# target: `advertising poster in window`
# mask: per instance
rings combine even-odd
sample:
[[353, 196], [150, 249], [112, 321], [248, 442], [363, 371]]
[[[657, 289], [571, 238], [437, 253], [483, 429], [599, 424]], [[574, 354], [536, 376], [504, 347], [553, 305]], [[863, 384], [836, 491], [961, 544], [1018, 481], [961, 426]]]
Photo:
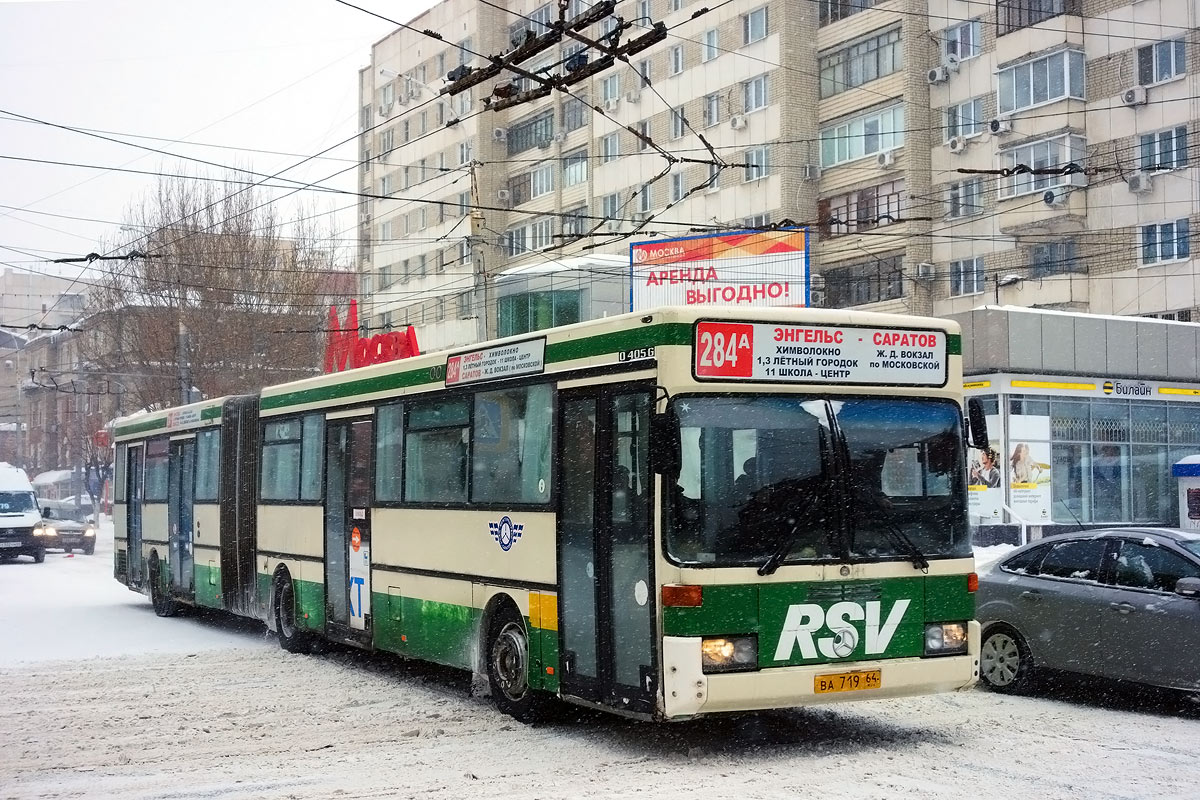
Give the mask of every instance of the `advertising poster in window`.
[[630, 246], [631, 272], [631, 310], [636, 311], [664, 305], [708, 305], [741, 307], [806, 306], [810, 305], [807, 232], [803, 229], [783, 229], [772, 231], [751, 231], [669, 240], [654, 240], [635, 243]]
[[972, 521], [982, 525], [1003, 523], [1002, 509], [1003, 491], [1002, 483], [1003, 469], [1001, 453], [1004, 447], [998, 433], [1001, 431], [999, 415], [987, 415], [986, 420], [989, 436], [989, 443], [986, 450], [968, 450], [968, 511]]
[[1046, 416], [1012, 415], [1009, 419], [1009, 427], [1007, 465], [1010, 505], [1014, 512], [1027, 522], [1038, 524], [1050, 520], [1051, 498], [1051, 475], [1050, 418]]

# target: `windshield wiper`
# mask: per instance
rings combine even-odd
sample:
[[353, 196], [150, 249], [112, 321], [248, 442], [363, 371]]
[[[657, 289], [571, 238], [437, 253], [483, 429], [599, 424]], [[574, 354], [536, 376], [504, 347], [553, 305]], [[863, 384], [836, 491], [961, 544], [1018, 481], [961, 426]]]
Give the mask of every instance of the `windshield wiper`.
[[764, 563], [757, 568], [757, 575], [764, 576], [773, 574], [779, 567], [784, 559], [790, 552], [800, 537], [801, 533], [801, 520], [806, 516], [816, 500], [818, 495], [812, 495], [801, 505], [798, 501], [795, 505], [797, 509], [792, 519], [793, 526], [784, 541], [768, 558]]
[[885, 533], [886, 531], [894, 543], [898, 543], [903, 549], [907, 550], [910, 555], [914, 568], [926, 571], [929, 567], [929, 561], [908, 535], [895, 523], [887, 509], [877, 500], [875, 504], [879, 512], [879, 519], [883, 521]]

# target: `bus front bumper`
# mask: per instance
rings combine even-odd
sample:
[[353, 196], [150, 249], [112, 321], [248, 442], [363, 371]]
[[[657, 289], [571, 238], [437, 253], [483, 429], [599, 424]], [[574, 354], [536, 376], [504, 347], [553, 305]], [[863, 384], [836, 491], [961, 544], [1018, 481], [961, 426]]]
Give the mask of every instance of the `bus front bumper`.
[[[665, 637], [663, 641], [663, 714], [666, 719], [691, 717], [699, 714], [786, 708], [828, 703], [909, 696], [961, 690], [972, 686], [978, 681], [980, 633], [979, 622], [969, 622], [968, 653], [958, 656], [885, 659], [772, 668], [745, 672], [703, 674], [701, 667], [700, 637]], [[817, 676], [880, 669], [881, 679], [879, 688], [818, 694], [815, 690]]]

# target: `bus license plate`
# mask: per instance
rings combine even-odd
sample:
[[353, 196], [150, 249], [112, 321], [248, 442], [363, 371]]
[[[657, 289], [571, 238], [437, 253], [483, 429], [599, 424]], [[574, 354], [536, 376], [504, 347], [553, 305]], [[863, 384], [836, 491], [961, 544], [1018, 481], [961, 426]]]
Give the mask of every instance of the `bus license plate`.
[[881, 670], [868, 670], [822, 675], [816, 676], [814, 680], [814, 690], [817, 694], [877, 689], [881, 687]]

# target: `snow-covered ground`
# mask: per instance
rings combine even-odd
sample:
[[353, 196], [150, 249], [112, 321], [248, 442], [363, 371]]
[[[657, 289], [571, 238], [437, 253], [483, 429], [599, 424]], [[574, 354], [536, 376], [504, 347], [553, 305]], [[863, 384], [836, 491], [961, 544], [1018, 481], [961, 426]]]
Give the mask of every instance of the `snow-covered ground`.
[[392, 798], [665, 798], [706, 796], [737, 798], [1195, 798], [1200, 784], [1200, 710], [1181, 700], [1125, 691], [1100, 695], [1080, 685], [1042, 698], [1008, 698], [980, 690], [899, 701], [876, 701], [668, 725], [633, 722], [588, 711], [564, 709], [549, 722], [529, 728], [497, 713], [487, 699], [468, 696], [468, 680], [458, 672], [341, 650], [319, 657], [288, 655], [252, 624], [220, 624], [209, 618], [157, 619], [145, 600], [114, 583], [107, 541], [93, 557], [50, 555], [45, 564], [0, 565], [0, 798]]

